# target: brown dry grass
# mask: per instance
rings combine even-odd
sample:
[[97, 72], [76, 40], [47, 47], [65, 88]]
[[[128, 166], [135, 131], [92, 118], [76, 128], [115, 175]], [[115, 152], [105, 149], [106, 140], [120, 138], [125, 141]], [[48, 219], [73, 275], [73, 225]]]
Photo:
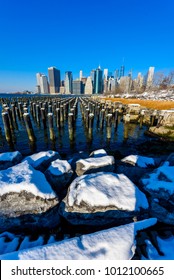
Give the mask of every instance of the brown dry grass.
[[139, 104], [144, 107], [150, 108], [151, 109], [164, 110], [168, 110], [173, 108], [174, 110], [174, 101], [169, 101], [151, 100], [147, 100], [131, 99], [115, 98], [105, 98], [103, 99], [109, 100], [114, 102], [118, 102], [117, 101], [124, 103], [122, 104]]

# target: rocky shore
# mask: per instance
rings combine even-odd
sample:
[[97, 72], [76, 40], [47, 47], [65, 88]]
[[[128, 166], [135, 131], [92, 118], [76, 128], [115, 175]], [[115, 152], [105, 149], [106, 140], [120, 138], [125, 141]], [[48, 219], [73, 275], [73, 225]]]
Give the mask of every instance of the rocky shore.
[[84, 153], [75, 154], [72, 158], [62, 159], [59, 153], [51, 150], [40, 152], [24, 158], [19, 152], [0, 153], [0, 259], [124, 259], [154, 259], [167, 257], [159, 245], [163, 243], [160, 235], [167, 237], [168, 246], [174, 240], [174, 154], [154, 158], [141, 155], [132, 155], [119, 159], [110, 155], [105, 150], [101, 149], [88, 154]]

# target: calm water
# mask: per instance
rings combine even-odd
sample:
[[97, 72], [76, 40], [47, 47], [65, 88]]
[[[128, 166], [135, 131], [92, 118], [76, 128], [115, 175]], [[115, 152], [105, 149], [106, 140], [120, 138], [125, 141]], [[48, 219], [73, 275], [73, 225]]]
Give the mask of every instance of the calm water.
[[[136, 147], [141, 147], [143, 143], [151, 141], [152, 145], [154, 140], [143, 134], [147, 129], [146, 125], [141, 128], [135, 124], [124, 125], [120, 118], [117, 130], [116, 131], [112, 125], [111, 139], [107, 139], [106, 134], [106, 130], [105, 126], [101, 131], [97, 126], [96, 119], [94, 119], [94, 123], [92, 137], [89, 137], [88, 133], [83, 125], [82, 115], [80, 109], [80, 102], [78, 102], [78, 111], [76, 120], [74, 136], [74, 140], [72, 141], [69, 140], [68, 126], [67, 119], [63, 127], [60, 131], [55, 125], [55, 120], [54, 123], [54, 128], [56, 136], [56, 139], [53, 143], [49, 138], [49, 133], [48, 129], [44, 130], [41, 122], [40, 127], [31, 116], [33, 126], [35, 134], [37, 140], [35, 144], [28, 143], [29, 142], [24, 122], [18, 120], [18, 129], [15, 130], [13, 134], [14, 144], [13, 146], [8, 144], [5, 138], [4, 133], [4, 129], [1, 116], [2, 108], [0, 104], [0, 125], [1, 129], [0, 136], [0, 152], [3, 152], [17, 150], [21, 152], [24, 156], [32, 153], [50, 149], [56, 150], [61, 154], [63, 158], [69, 157], [76, 152], [81, 151], [90, 152], [96, 149], [103, 148], [110, 154], [115, 154], [119, 156], [139, 153], [138, 148]], [[0, 98], [8, 97], [10, 98], [15, 96], [13, 95], [5, 95], [1, 94]], [[28, 97], [30, 96], [24, 95]]]

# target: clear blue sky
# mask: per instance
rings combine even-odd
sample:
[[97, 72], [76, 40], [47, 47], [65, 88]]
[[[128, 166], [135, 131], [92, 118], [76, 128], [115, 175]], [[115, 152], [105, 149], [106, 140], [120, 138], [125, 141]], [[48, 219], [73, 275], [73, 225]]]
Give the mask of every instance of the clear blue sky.
[[24, 0], [2, 0], [0, 6], [0, 92], [20, 90], [34, 90], [36, 82], [35, 73], [40, 72], [47, 74], [47, 67], [54, 66], [61, 70], [61, 78], [64, 79], [64, 72], [68, 70], [73, 71], [74, 78], [77, 78], [79, 70], [83, 70], [85, 75], [89, 75], [91, 69], [96, 68], [100, 64], [102, 69], [107, 68], [112, 71], [121, 66], [123, 58], [127, 73], [132, 67], [134, 75], [139, 71], [145, 73], [149, 66], [155, 66], [155, 70], [167, 70], [174, 69], [174, 1], [172, 0], [105, 0]]

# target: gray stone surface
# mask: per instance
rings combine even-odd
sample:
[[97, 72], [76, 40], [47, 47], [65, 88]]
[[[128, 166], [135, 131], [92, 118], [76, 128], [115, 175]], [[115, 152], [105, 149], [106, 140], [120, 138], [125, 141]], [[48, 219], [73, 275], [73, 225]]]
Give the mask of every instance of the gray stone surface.
[[115, 161], [113, 156], [101, 156], [103, 157], [89, 158], [77, 161], [76, 164], [76, 173], [79, 177], [80, 176], [84, 174], [88, 174], [91, 173], [104, 171], [107, 172], [111, 172], [114, 170], [115, 166]]

